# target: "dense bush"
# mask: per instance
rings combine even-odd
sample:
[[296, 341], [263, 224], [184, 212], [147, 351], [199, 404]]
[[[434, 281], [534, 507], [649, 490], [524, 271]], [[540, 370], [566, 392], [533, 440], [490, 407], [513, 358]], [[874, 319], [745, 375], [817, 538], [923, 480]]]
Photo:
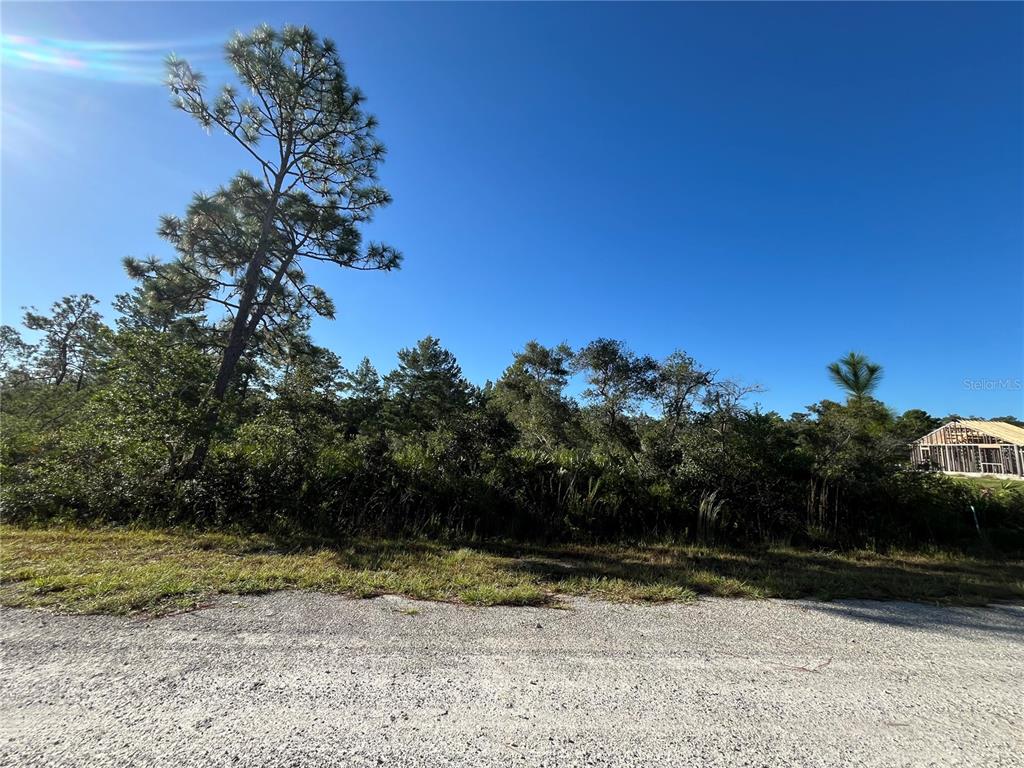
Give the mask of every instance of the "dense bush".
[[[212, 355], [170, 332], [97, 327], [89, 341], [89, 373], [55, 380], [45, 362], [55, 358], [24, 346], [8, 352], [3, 381], [3, 511], [8, 520], [137, 521], [300, 531], [331, 537], [358, 533], [566, 540], [685, 539], [730, 543], [775, 541], [838, 545], [990, 544], [1002, 548], [1024, 547], [1024, 484], [1010, 482], [987, 489], [950, 477], [913, 471], [905, 465], [907, 429], [920, 431], [921, 412], [898, 418], [871, 397], [852, 397], [846, 404], [824, 401], [789, 419], [742, 407], [742, 390], [705, 372], [678, 353], [664, 365], [634, 356], [621, 344], [596, 341], [582, 355], [529, 343], [495, 385], [480, 389], [465, 381], [454, 358], [433, 338], [401, 353], [397, 370], [381, 378], [367, 361], [348, 373], [328, 352], [309, 346], [284, 361], [251, 360], [226, 401], [207, 458], [198, 474], [181, 471], [204, 424], [204, 396], [214, 372]], [[574, 370], [587, 384], [582, 403], [564, 394]], [[664, 382], [691, 381], [683, 396]]]

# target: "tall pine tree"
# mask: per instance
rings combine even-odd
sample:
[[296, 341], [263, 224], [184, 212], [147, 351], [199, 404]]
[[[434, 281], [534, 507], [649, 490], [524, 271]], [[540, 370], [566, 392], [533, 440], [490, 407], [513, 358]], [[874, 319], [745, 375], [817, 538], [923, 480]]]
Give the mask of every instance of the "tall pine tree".
[[211, 195], [197, 194], [183, 216], [164, 216], [159, 233], [174, 246], [177, 257], [170, 261], [127, 259], [126, 267], [155, 305], [185, 315], [205, 317], [219, 309], [210, 326], [220, 333], [219, 365], [207, 402], [206, 428], [183, 472], [188, 477], [202, 466], [225, 399], [241, 361], [256, 338], [292, 334], [295, 316], [307, 312], [333, 318], [334, 306], [325, 290], [308, 282], [305, 265], [313, 261], [364, 270], [390, 270], [398, 267], [402, 256], [388, 245], [362, 242], [360, 226], [370, 220], [376, 210], [390, 202], [390, 195], [377, 183], [377, 168], [385, 151], [374, 135], [377, 120], [363, 111], [364, 94], [349, 83], [334, 44], [304, 27], [286, 26], [278, 32], [264, 25], [250, 34], [237, 36], [226, 45], [226, 56], [243, 88], [226, 85], [215, 98], [208, 95], [203, 77], [184, 60], [169, 58], [167, 82], [175, 105], [195, 119], [205, 129], [220, 128], [240, 146], [255, 165], [255, 174], [244, 170]]

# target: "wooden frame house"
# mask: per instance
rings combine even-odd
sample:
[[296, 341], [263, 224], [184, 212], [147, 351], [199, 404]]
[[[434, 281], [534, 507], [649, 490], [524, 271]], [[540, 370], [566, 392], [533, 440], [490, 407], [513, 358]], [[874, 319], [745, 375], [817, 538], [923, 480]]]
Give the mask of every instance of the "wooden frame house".
[[972, 420], [959, 420], [948, 423], [925, 435], [911, 444], [913, 465], [921, 469], [938, 470], [947, 473], [1024, 478], [1024, 428], [1004, 422]]

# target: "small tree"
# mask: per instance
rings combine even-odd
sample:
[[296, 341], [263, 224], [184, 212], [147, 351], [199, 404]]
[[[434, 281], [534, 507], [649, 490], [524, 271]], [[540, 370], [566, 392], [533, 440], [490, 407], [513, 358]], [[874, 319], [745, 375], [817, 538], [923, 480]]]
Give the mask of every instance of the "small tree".
[[35, 379], [59, 386], [67, 382], [74, 384], [76, 390], [80, 390], [89, 377], [94, 374], [100, 352], [101, 341], [100, 337], [104, 329], [101, 316], [94, 308], [98, 300], [89, 294], [67, 296], [52, 304], [49, 315], [41, 313], [32, 308], [26, 308], [23, 324], [25, 328], [42, 333], [39, 342], [31, 347], [31, 360], [32, 374]]
[[563, 396], [570, 374], [568, 366], [573, 352], [565, 343], [551, 348], [530, 340], [521, 352], [516, 353], [512, 364], [505, 371], [494, 388], [494, 400], [520, 432], [520, 441], [525, 447], [551, 449], [557, 444], [564, 443], [571, 432], [575, 419], [574, 404]]
[[583, 396], [594, 404], [605, 426], [613, 430], [623, 417], [634, 412], [642, 401], [653, 396], [656, 391], [658, 368], [658, 362], [649, 356], [638, 356], [626, 347], [622, 341], [601, 338], [591, 342], [576, 352], [572, 360], [572, 372], [584, 373], [588, 386], [583, 392]]
[[369, 359], [364, 357], [354, 371], [346, 372], [343, 378], [343, 388], [345, 395], [344, 408], [349, 434], [353, 435], [372, 426], [379, 426], [379, 418], [384, 402], [384, 391], [380, 375]]
[[[826, 400], [807, 408], [814, 418], [804, 421], [799, 428], [800, 452], [810, 461], [811, 481], [807, 498], [808, 522], [813, 527], [836, 534], [844, 527], [860, 527], [866, 529], [866, 519], [869, 514], [884, 511], [856, 505], [858, 499], [872, 498], [886, 480], [895, 474], [906, 457], [906, 442], [895, 432], [893, 415], [885, 405], [865, 395], [845, 405]], [[855, 512], [860, 518], [856, 523], [847, 517]]]
[[693, 358], [681, 350], [677, 350], [667, 357], [660, 365], [655, 383], [655, 397], [661, 409], [662, 416], [667, 425], [670, 437], [674, 437], [682, 423], [690, 417], [714, 381], [714, 373], [702, 369]]
[[429, 430], [450, 424], [468, 410], [471, 400], [472, 388], [463, 376], [462, 371], [454, 355], [442, 346], [437, 338], [428, 336], [418, 342], [416, 347], [403, 349], [398, 353], [399, 366], [385, 378], [391, 398], [393, 424], [401, 431], [420, 429]]
[[908, 443], [918, 439], [941, 425], [941, 420], [932, 416], [922, 409], [911, 409], [906, 411], [896, 420], [895, 427], [896, 434]]
[[175, 105], [208, 130], [216, 125], [231, 137], [256, 164], [257, 173], [242, 172], [212, 195], [196, 195], [183, 217], [165, 216], [159, 233], [175, 247], [177, 258], [169, 262], [126, 260], [128, 274], [142, 280], [148, 302], [164, 311], [169, 307], [179, 314], [204, 317], [209, 309], [222, 308], [225, 318], [215, 323], [221, 339], [220, 361], [209, 395], [207, 427], [189, 462], [188, 475], [203, 463], [222, 402], [234, 378], [239, 363], [258, 334], [290, 333], [293, 316], [306, 311], [332, 318], [334, 307], [326, 292], [306, 280], [305, 263], [318, 261], [361, 270], [390, 270], [399, 267], [400, 254], [391, 247], [375, 243], [362, 245], [360, 227], [391, 198], [377, 182], [377, 168], [385, 149], [373, 136], [377, 121], [362, 110], [364, 95], [349, 83], [333, 42], [320, 39], [307, 27], [286, 26], [280, 32], [263, 25], [248, 35], [237, 34], [226, 46], [226, 56], [246, 94], [227, 84], [214, 99], [208, 96], [203, 77], [184, 60], [169, 58], [167, 82]]
[[31, 375], [29, 367], [34, 347], [23, 339], [17, 329], [8, 325], [0, 325], [0, 382], [5, 388], [17, 385], [31, 380]]

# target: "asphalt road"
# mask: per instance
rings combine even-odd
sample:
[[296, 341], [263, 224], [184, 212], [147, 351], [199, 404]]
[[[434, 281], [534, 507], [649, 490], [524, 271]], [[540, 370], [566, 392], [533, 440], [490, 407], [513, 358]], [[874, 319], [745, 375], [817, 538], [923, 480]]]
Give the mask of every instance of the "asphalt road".
[[1024, 766], [1024, 608], [946, 609], [906, 604], [703, 600], [694, 605], [619, 605], [579, 600], [566, 609], [472, 608], [388, 598], [361, 601], [307, 593], [281, 593], [260, 597], [223, 599], [209, 609], [154, 620], [63, 616], [15, 610], [0, 611], [0, 766], [449, 766], [986, 766]]

